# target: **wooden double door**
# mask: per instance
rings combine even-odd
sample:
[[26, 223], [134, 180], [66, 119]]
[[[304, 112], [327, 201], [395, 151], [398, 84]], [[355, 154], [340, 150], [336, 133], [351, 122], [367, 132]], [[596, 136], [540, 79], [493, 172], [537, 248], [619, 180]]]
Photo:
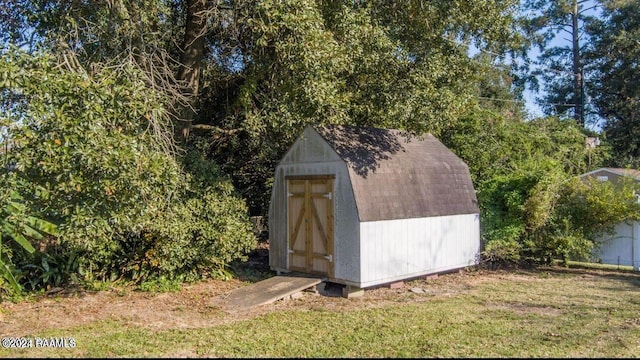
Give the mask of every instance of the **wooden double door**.
[[334, 277], [334, 257], [333, 253], [334, 245], [334, 198], [333, 190], [334, 176], [308, 176], [304, 177], [293, 176], [287, 177], [288, 195], [288, 234], [289, 270]]

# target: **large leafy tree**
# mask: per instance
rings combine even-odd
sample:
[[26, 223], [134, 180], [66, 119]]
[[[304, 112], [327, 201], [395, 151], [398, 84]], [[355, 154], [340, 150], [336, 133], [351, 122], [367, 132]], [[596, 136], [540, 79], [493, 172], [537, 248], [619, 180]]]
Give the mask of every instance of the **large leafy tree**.
[[[241, 50], [243, 62], [241, 74], [223, 90], [232, 97], [226, 103], [228, 111], [220, 113], [218, 103], [213, 103], [201, 113], [221, 127], [234, 132], [217, 138], [215, 156], [235, 178], [256, 212], [264, 208], [268, 198], [268, 180], [274, 165], [305, 124], [339, 123], [404, 129], [416, 133], [431, 132], [437, 135], [471, 105], [473, 96], [472, 85], [477, 64], [468, 57], [465, 42], [472, 42], [480, 48], [497, 51], [514, 44], [512, 14], [515, 9], [514, 2], [472, 1], [465, 2], [433, 1], [368, 2], [295, 0], [291, 1], [262, 1], [249, 6], [247, 17], [242, 19]], [[233, 58], [238, 53], [228, 53]]]
[[0, 10], [0, 14], [15, 21], [4, 24], [7, 36], [16, 39], [32, 38], [51, 47], [75, 52], [80, 63], [87, 68], [96, 63], [115, 64], [132, 63], [146, 74], [148, 86], [166, 95], [179, 139], [197, 131], [209, 140], [211, 153], [233, 177], [248, 199], [258, 199], [254, 207], [258, 212], [274, 163], [306, 123], [344, 123], [399, 128], [418, 133], [429, 131], [436, 134], [470, 105], [476, 65], [467, 55], [467, 44], [473, 43], [477, 48], [500, 52], [515, 44], [513, 22], [517, 1], [474, 0], [470, 1], [338, 1], [294, 0], [278, 1], [216, 0], [164, 0], [91, 2], [39, 0], [11, 0]]
[[201, 66], [206, 54], [207, 34], [214, 32], [224, 17], [226, 1], [187, 0], [183, 1], [166, 1], [162, 0], [87, 2], [67, 0], [10, 0], [0, 7], [0, 18], [10, 19], [0, 25], [4, 35], [2, 40], [35, 47], [44, 45], [57, 51], [71, 51], [82, 66], [88, 67], [92, 64], [102, 64], [119, 65], [127, 63], [136, 67], [147, 76], [147, 85], [156, 91], [164, 93], [172, 100], [165, 105], [170, 109], [176, 128], [177, 140], [182, 140], [188, 136], [195, 115], [200, 84]]
[[640, 167], [640, 1], [606, 1], [603, 14], [602, 20], [595, 21], [589, 29], [593, 43], [593, 48], [587, 55], [594, 77], [594, 81], [590, 83], [590, 89], [597, 112], [605, 121], [604, 129], [607, 137], [612, 143], [616, 158], [616, 165], [621, 166], [631, 165], [635, 167]]

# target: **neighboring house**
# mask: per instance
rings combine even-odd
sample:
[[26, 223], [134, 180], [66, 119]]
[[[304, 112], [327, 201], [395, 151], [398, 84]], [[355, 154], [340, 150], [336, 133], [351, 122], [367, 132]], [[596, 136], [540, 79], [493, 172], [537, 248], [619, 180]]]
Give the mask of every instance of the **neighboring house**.
[[[638, 271], [640, 266], [640, 226], [638, 222], [630, 220], [616, 225], [614, 235], [604, 235], [598, 239], [602, 244], [600, 248], [595, 250], [594, 257], [605, 264], [633, 266], [634, 270]], [[591, 177], [601, 181], [609, 181], [615, 184], [623, 178], [628, 177], [636, 181], [640, 181], [640, 171], [635, 169], [613, 168], [601, 168], [582, 175], [580, 176], [583, 178]]]
[[278, 273], [292, 271], [319, 275], [330, 281], [347, 285], [350, 289], [365, 288], [430, 274], [463, 268], [476, 263], [480, 248], [478, 204], [467, 165], [432, 135], [409, 139], [396, 130], [339, 126], [315, 127], [307, 126], [276, 167], [269, 213], [270, 250], [269, 255], [270, 267]]

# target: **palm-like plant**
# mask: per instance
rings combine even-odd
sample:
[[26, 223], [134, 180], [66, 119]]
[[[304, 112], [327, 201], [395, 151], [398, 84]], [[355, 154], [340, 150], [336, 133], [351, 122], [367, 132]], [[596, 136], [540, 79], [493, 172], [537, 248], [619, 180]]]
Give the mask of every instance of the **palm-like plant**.
[[16, 293], [20, 293], [22, 289], [15, 276], [11, 268], [9, 261], [5, 262], [1, 255], [2, 247], [2, 239], [7, 238], [12, 239], [21, 247], [29, 253], [33, 253], [35, 249], [28, 239], [40, 240], [44, 238], [44, 234], [56, 235], [57, 231], [56, 225], [52, 223], [29, 214], [27, 208], [24, 204], [24, 199], [14, 190], [6, 188], [3, 195], [4, 205], [0, 210], [0, 289], [5, 281]]

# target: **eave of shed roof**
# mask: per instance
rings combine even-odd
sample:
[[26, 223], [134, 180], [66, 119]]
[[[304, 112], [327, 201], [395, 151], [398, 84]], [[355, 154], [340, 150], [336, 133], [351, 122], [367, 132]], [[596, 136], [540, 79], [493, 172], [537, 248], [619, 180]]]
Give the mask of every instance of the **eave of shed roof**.
[[409, 138], [397, 130], [389, 130], [365, 127], [325, 126], [315, 130], [327, 141], [347, 164], [359, 215], [361, 221], [372, 221], [478, 213], [477, 200], [467, 165], [434, 137], [428, 134], [420, 138]]

